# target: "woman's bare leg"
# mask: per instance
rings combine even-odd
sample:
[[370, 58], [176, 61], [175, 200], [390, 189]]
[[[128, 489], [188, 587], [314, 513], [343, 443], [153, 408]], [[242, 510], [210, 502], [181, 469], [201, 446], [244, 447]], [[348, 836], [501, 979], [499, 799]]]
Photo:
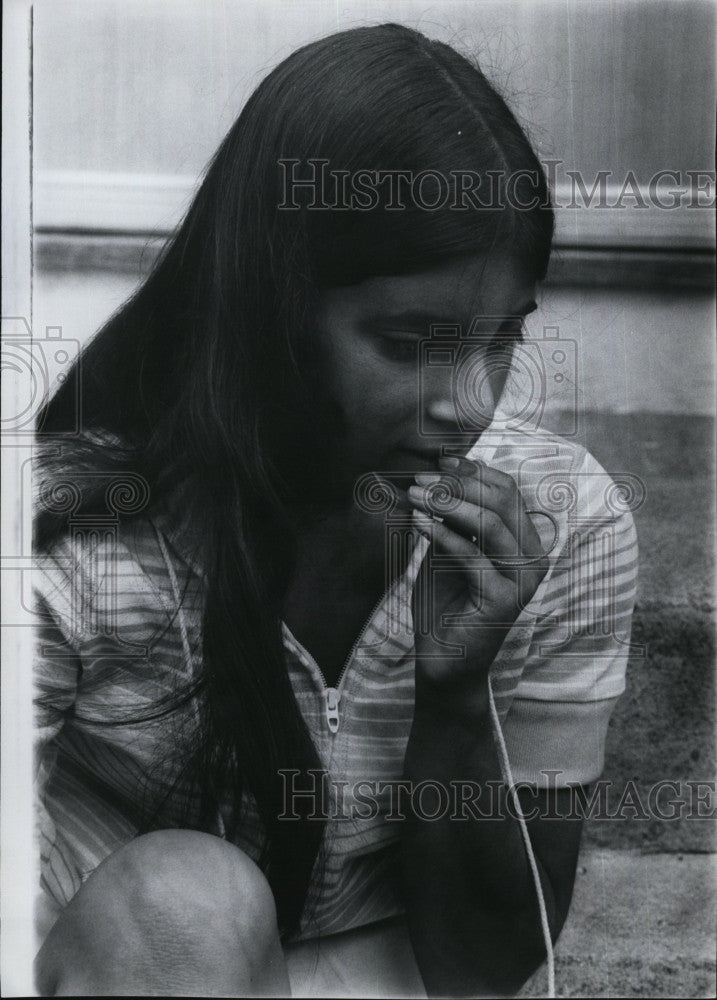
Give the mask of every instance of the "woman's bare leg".
[[274, 902], [269, 886], [258, 867], [237, 848], [213, 836], [190, 831], [176, 830], [146, 834], [118, 850], [99, 866], [65, 909], [45, 941], [37, 960], [37, 986], [42, 995], [290, 996], [289, 984], [277, 929]]

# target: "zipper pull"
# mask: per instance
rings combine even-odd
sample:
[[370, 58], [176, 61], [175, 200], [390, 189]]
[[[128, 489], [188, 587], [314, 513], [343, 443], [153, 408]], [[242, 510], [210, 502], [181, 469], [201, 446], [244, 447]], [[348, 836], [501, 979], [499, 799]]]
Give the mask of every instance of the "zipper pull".
[[336, 733], [339, 728], [339, 713], [338, 709], [340, 698], [340, 692], [335, 688], [329, 687], [324, 690], [326, 716], [328, 727], [331, 733]]

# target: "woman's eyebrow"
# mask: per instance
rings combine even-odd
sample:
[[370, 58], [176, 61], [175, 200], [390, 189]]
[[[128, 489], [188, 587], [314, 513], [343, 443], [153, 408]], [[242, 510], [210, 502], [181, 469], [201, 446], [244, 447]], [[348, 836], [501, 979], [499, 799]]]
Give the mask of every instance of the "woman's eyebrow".
[[[461, 321], [460, 317], [426, 309], [397, 309], [393, 310], [389, 309], [377, 309], [368, 316], [367, 320], [372, 323], [400, 323], [413, 328], [424, 328], [429, 325], [460, 325]], [[525, 316], [537, 309], [537, 303], [533, 300], [528, 300], [514, 312], [506, 314], [507, 318], [515, 316]]]
[[431, 310], [398, 309], [394, 311], [388, 310], [378, 310], [368, 318], [373, 322], [382, 322], [403, 323], [410, 326], [421, 327], [432, 324], [439, 323], [449, 324], [459, 322], [456, 316], [450, 317], [446, 315], [440, 316]]

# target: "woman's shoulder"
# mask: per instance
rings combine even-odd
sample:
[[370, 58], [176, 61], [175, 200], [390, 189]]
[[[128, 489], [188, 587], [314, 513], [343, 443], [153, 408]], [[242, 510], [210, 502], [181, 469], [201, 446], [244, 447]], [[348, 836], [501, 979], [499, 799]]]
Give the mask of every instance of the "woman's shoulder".
[[534, 474], [574, 474], [584, 468], [604, 472], [597, 460], [576, 437], [563, 436], [545, 427], [532, 425], [519, 425], [513, 426], [501, 422], [491, 429], [491, 437], [486, 441], [494, 460], [503, 463], [508, 462], [527, 473], [528, 467]]
[[633, 530], [632, 514], [645, 502], [645, 486], [639, 476], [624, 470], [607, 471], [594, 455], [576, 439], [562, 436], [543, 428], [521, 428], [503, 431], [493, 453], [493, 462], [513, 476], [522, 492], [545, 514], [566, 515], [576, 526], [619, 521], [624, 528]]
[[199, 603], [200, 590], [196, 570], [182, 553], [181, 534], [166, 501], [153, 498], [149, 480], [132, 466], [128, 450], [109, 435], [83, 435], [81, 439], [50, 445], [44, 443], [38, 450], [33, 469], [35, 536], [35, 589], [45, 607], [71, 631], [75, 640], [120, 632], [145, 637], [167, 627], [176, 614], [178, 603]]

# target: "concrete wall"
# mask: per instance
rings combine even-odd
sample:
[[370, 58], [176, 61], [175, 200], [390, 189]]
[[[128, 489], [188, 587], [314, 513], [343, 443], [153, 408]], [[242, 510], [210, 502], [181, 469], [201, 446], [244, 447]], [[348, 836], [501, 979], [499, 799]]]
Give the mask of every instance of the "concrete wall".
[[714, 64], [712, 39], [715, 11], [709, 0], [691, 0], [676, 4], [670, 0], [619, 0], [609, 3], [586, 0], [441, 0], [225, 0], [221, 3], [190, 0], [40, 0], [34, 5], [35, 69], [35, 161], [38, 169], [194, 175], [200, 171], [248, 96], [267, 71], [299, 45], [343, 28], [389, 21], [404, 22], [476, 56], [518, 110], [542, 153], [557, 153], [569, 168], [592, 174], [608, 168], [623, 176], [630, 169], [643, 179], [656, 168], [709, 169], [713, 154], [712, 128]]

